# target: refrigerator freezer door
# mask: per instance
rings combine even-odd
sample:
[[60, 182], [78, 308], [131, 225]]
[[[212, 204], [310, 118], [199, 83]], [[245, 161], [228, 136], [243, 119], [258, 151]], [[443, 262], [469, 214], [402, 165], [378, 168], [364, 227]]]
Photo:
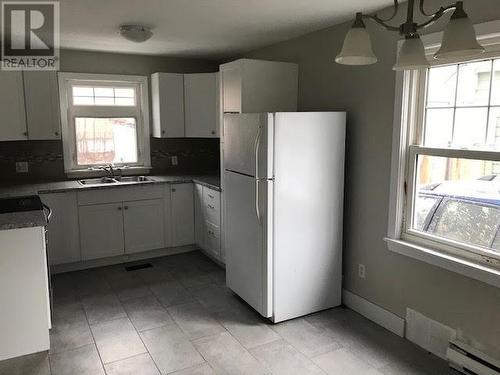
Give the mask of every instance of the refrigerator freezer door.
[[274, 257], [273, 261], [274, 265], [274, 313], [273, 320], [276, 322], [293, 318], [341, 304], [342, 227], [344, 164], [345, 114], [340, 112], [319, 113], [275, 113], [274, 156]]
[[224, 121], [225, 146], [224, 163], [224, 169], [233, 171], [250, 176], [261, 178], [268, 178], [272, 177], [272, 160], [268, 160], [268, 155], [272, 157], [272, 153], [268, 151], [268, 142], [272, 143], [269, 139], [269, 135], [272, 135], [272, 115], [265, 113], [253, 113], [249, 114], [224, 114]]
[[[272, 182], [264, 180], [259, 181], [251, 177], [225, 170], [225, 237], [226, 259], [226, 279], [228, 287], [236, 293], [263, 316], [270, 317], [272, 313], [270, 272], [272, 267], [268, 264], [267, 237], [267, 188]], [[259, 190], [256, 196], [256, 186]]]

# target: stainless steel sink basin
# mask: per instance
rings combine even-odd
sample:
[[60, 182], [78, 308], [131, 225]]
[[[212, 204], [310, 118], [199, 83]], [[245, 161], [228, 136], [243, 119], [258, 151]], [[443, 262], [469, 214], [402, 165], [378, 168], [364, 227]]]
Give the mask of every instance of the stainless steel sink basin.
[[115, 177], [115, 179], [119, 182], [123, 183], [132, 182], [147, 182], [154, 181], [154, 179], [150, 177], [146, 176], [123, 176], [121, 177]]
[[118, 181], [113, 178], [107, 177], [104, 177], [100, 178], [96, 178], [80, 180], [78, 181], [80, 184], [88, 186], [89, 185], [96, 185], [111, 184], [118, 183], [116, 182]]

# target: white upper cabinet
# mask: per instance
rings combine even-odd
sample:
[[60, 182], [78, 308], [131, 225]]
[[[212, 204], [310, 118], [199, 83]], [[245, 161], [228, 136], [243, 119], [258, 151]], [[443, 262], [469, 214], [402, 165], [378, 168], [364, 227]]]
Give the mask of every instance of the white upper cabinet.
[[22, 72], [15, 71], [0, 71], [0, 113], [2, 117], [0, 129], [0, 141], [26, 140], [29, 137], [26, 129], [26, 119], [24, 93]]
[[172, 138], [185, 136], [184, 118], [184, 75], [173, 73], [154, 73], [151, 77], [152, 103], [153, 119], [153, 136], [159, 138]]
[[58, 93], [57, 76], [56, 72], [34, 71], [27, 71], [23, 73], [24, 77], [24, 90], [26, 109], [26, 116], [28, 136], [29, 140], [43, 140], [60, 139], [60, 119]]
[[187, 74], [165, 73], [154, 73], [151, 77], [153, 120], [153, 126], [152, 133], [155, 138], [193, 137], [202, 138], [218, 138], [219, 120], [219, 86], [218, 73], [203, 73]]
[[298, 64], [291, 63], [246, 59], [240, 59], [235, 61], [221, 65], [220, 69], [223, 101], [223, 112], [228, 113], [276, 112], [297, 111], [298, 71]]
[[200, 137], [205, 138], [214, 137], [218, 137], [218, 113], [217, 109], [218, 95], [218, 73], [200, 73], [198, 74], [188, 74], [184, 75], [184, 93], [185, 125], [185, 133], [186, 137]]

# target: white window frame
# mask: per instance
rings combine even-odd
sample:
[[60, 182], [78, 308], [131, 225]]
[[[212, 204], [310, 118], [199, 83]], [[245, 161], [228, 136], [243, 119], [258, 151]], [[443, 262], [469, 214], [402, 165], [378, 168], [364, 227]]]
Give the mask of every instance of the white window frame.
[[[74, 122], [74, 117], [136, 117], [137, 145], [138, 158], [136, 163], [115, 163], [115, 166], [127, 172], [132, 173], [148, 172], [151, 168], [150, 146], [149, 111], [149, 98], [148, 79], [144, 76], [103, 74], [69, 73], [58, 73], [61, 117], [61, 130], [63, 143], [64, 165], [66, 174], [73, 176], [84, 176], [95, 175], [99, 166], [93, 165], [77, 165], [77, 159]], [[118, 87], [123, 86], [134, 87], [136, 91], [136, 106], [73, 105], [72, 86], [96, 86], [103, 87], [107, 86]]]
[[[407, 227], [407, 223], [411, 223], [416, 162], [417, 155], [427, 155], [500, 161], [500, 152], [472, 150], [460, 150], [444, 148], [434, 148], [415, 146], [422, 135], [426, 88], [426, 70], [414, 71], [396, 72], [393, 142], [391, 169], [390, 200], [387, 237], [385, 239], [390, 250], [467, 276], [495, 286], [500, 287], [500, 256], [492, 252], [479, 251], [473, 252], [473, 247], [413, 230]], [[469, 59], [466, 61], [482, 60], [490, 58], [500, 58], [500, 20], [475, 25], [478, 40], [486, 49], [485, 53]], [[454, 61], [438, 62], [431, 57], [439, 47], [442, 39], [442, 32], [423, 36], [422, 39], [426, 48], [426, 52], [432, 65], [445, 65], [461, 63], [465, 61]]]

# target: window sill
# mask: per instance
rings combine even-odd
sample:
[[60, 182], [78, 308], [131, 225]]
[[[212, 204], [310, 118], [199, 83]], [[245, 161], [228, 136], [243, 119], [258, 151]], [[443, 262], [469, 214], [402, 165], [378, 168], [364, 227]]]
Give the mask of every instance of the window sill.
[[384, 238], [390, 251], [416, 259], [427, 263], [468, 277], [473, 279], [478, 280], [493, 286], [500, 288], [500, 270], [492, 268], [457, 257], [447, 254], [419, 245], [407, 241], [388, 238]]
[[[95, 170], [84, 169], [80, 170], [75, 170], [65, 171], [66, 175], [70, 178], [88, 178], [106, 176], [107, 172], [97, 169]], [[151, 167], [141, 166], [143, 167], [129, 167], [122, 169], [116, 168], [116, 173], [123, 176], [132, 175], [149, 174], [151, 170]]]

